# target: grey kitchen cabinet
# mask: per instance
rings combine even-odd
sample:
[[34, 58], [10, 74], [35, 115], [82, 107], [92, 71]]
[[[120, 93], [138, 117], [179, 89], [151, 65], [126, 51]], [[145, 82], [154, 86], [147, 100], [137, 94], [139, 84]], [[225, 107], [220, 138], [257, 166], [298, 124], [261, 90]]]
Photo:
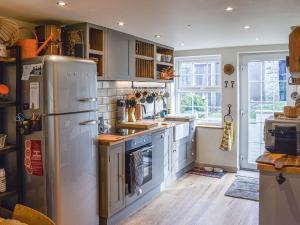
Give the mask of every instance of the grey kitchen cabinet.
[[110, 217], [121, 210], [125, 207], [125, 147], [124, 143], [112, 146], [100, 146], [100, 182], [100, 216], [106, 218]]
[[64, 42], [63, 46], [64, 55], [69, 56], [76, 56], [76, 45], [82, 44], [83, 49], [83, 53], [82, 57], [85, 58], [90, 59], [96, 62], [97, 66], [97, 79], [103, 80], [106, 76], [107, 70], [106, 66], [107, 64], [107, 30], [109, 29], [94, 24], [86, 23], [80, 23], [76, 24], [73, 24], [65, 26], [62, 33], [63, 41]]
[[107, 75], [106, 80], [132, 80], [134, 75], [135, 60], [134, 57], [134, 44], [135, 42], [133, 36], [120, 32], [113, 30], [108, 30], [107, 35], [108, 39], [107, 40]]
[[176, 145], [177, 145], [176, 150], [178, 153], [178, 167], [176, 172], [180, 171], [182, 169], [187, 165], [188, 165], [188, 159], [189, 149], [190, 141], [189, 136], [178, 141]]
[[153, 154], [152, 158], [153, 162], [153, 166], [152, 170], [153, 178], [152, 178], [157, 185], [161, 184], [163, 182], [164, 178], [164, 155], [165, 149], [164, 151], [165, 145], [165, 134], [166, 136], [165, 130], [157, 132], [156, 132], [152, 134]]
[[172, 173], [172, 158], [173, 140], [173, 127], [166, 129], [165, 133], [164, 142], [164, 180], [167, 182], [170, 177], [171, 177]]
[[173, 148], [171, 152], [172, 156], [172, 175], [176, 174], [178, 172], [192, 163], [195, 162], [196, 158], [196, 133], [195, 122], [191, 121], [189, 125], [189, 136], [188, 136], [177, 141], [173, 144]]

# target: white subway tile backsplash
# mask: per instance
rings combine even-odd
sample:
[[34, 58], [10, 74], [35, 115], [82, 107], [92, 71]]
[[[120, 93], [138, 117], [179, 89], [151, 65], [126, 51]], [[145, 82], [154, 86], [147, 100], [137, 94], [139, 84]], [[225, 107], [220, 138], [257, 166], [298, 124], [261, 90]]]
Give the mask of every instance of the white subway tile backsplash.
[[105, 89], [109, 88], [113, 88], [114, 85], [112, 84], [115, 82], [110, 82], [106, 81], [106, 83], [104, 80], [103, 84], [103, 88], [107, 88]]
[[98, 105], [98, 110], [99, 112], [103, 112], [104, 113], [108, 111], [108, 106], [106, 105]]
[[102, 100], [102, 104], [108, 104], [109, 103], [109, 99], [111, 98], [107, 97], [103, 97]]
[[103, 98], [102, 97], [98, 97], [97, 100], [98, 105], [104, 104], [103, 103]]
[[115, 96], [117, 92], [116, 89], [107, 89], [107, 96]]
[[117, 105], [115, 104], [109, 104], [107, 107], [107, 111], [111, 112], [116, 111], [117, 111]]
[[97, 89], [97, 96], [100, 97], [105, 97], [109, 94], [108, 93], [107, 89]]
[[99, 89], [103, 88], [103, 82], [99, 81], [97, 83], [97, 89]]
[[97, 83], [98, 109], [98, 116], [104, 117], [103, 118], [103, 119], [108, 128], [112, 128], [115, 127], [117, 114], [117, 99], [126, 98], [128, 94], [132, 94], [133, 92], [132, 88], [132, 84], [131, 82], [123, 81], [98, 81]]

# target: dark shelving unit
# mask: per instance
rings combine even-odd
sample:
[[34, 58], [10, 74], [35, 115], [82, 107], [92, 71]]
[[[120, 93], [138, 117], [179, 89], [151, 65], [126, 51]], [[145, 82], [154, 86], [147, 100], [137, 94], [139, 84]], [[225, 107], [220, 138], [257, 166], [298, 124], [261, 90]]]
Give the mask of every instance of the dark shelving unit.
[[[7, 209], [6, 205], [6, 201], [13, 197], [16, 198], [18, 203], [23, 203], [23, 168], [22, 137], [20, 133], [16, 122], [11, 119], [13, 117], [7, 115], [7, 109], [11, 107], [15, 107], [16, 114], [21, 113], [22, 111], [21, 102], [22, 92], [22, 88], [21, 81], [22, 71], [21, 50], [19, 46], [13, 46], [8, 49], [14, 54], [15, 58], [0, 58], [0, 83], [5, 83], [5, 76], [7, 76], [4, 68], [10, 64], [15, 64], [15, 83], [16, 87], [14, 88], [16, 91], [14, 99], [0, 100], [0, 133], [5, 133], [7, 132], [6, 128], [4, 124], [10, 123], [15, 123], [16, 129], [16, 135], [14, 143], [6, 143], [5, 147], [0, 150], [0, 156], [1, 168], [6, 169], [7, 166], [4, 159], [10, 154], [15, 154], [16, 158], [15, 162], [16, 170], [16, 176], [8, 177], [12, 174], [6, 174], [7, 186], [7, 191], [3, 193], [0, 193], [0, 206], [1, 210], [12, 210], [11, 208]], [[5, 202], [5, 204], [2, 203]]]

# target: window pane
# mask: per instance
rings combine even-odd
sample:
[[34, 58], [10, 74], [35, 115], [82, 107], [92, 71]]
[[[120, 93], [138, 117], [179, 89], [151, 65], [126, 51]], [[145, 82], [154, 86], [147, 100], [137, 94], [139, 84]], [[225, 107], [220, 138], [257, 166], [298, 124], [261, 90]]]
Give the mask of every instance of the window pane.
[[195, 85], [196, 87], [200, 87], [207, 86], [207, 81], [206, 83], [205, 75], [195, 75]]
[[192, 75], [193, 73], [193, 65], [192, 63], [182, 62], [181, 62], [179, 67], [179, 71], [180, 75], [184, 76], [188, 75]]
[[[206, 61], [204, 57], [199, 57], [199, 61], [194, 57], [191, 58], [187, 57], [177, 62], [175, 58], [176, 67], [179, 72], [180, 79], [176, 79], [177, 84], [176, 88], [177, 94], [177, 110], [181, 113], [192, 113], [201, 121], [206, 122], [210, 122], [221, 123], [222, 119], [221, 106], [221, 78], [220, 57], [208, 57]], [[205, 92], [200, 90], [205, 89]], [[210, 90], [211, 86], [213, 89]]]
[[196, 64], [195, 62], [194, 67], [194, 71], [195, 69], [194, 74], [206, 74], [206, 69], [207, 65], [205, 64]]
[[249, 61], [248, 66], [249, 81], [261, 81], [262, 79], [262, 62], [250, 62]]
[[249, 83], [249, 97], [250, 101], [261, 101], [261, 89], [262, 83], [258, 82], [253, 82]]
[[180, 105], [187, 106], [192, 106], [192, 101], [193, 97], [191, 93], [180, 93]]
[[184, 75], [180, 77], [181, 82], [180, 83], [180, 88], [191, 87], [192, 87], [193, 83], [193, 79], [192, 75]]

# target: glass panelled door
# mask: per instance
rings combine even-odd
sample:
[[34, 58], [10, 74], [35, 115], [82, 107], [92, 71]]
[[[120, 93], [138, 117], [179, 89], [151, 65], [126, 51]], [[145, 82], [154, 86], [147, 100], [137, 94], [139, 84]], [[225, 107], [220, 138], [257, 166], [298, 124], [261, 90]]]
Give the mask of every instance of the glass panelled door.
[[274, 112], [281, 112], [289, 99], [289, 92], [287, 82], [288, 78], [287, 75], [285, 58], [288, 53], [272, 53], [270, 54], [260, 54], [242, 55], [241, 76], [240, 100], [241, 102], [240, 147], [240, 165], [242, 169], [256, 169], [255, 159], [265, 151], [264, 134], [264, 123], [266, 118], [274, 115]]

